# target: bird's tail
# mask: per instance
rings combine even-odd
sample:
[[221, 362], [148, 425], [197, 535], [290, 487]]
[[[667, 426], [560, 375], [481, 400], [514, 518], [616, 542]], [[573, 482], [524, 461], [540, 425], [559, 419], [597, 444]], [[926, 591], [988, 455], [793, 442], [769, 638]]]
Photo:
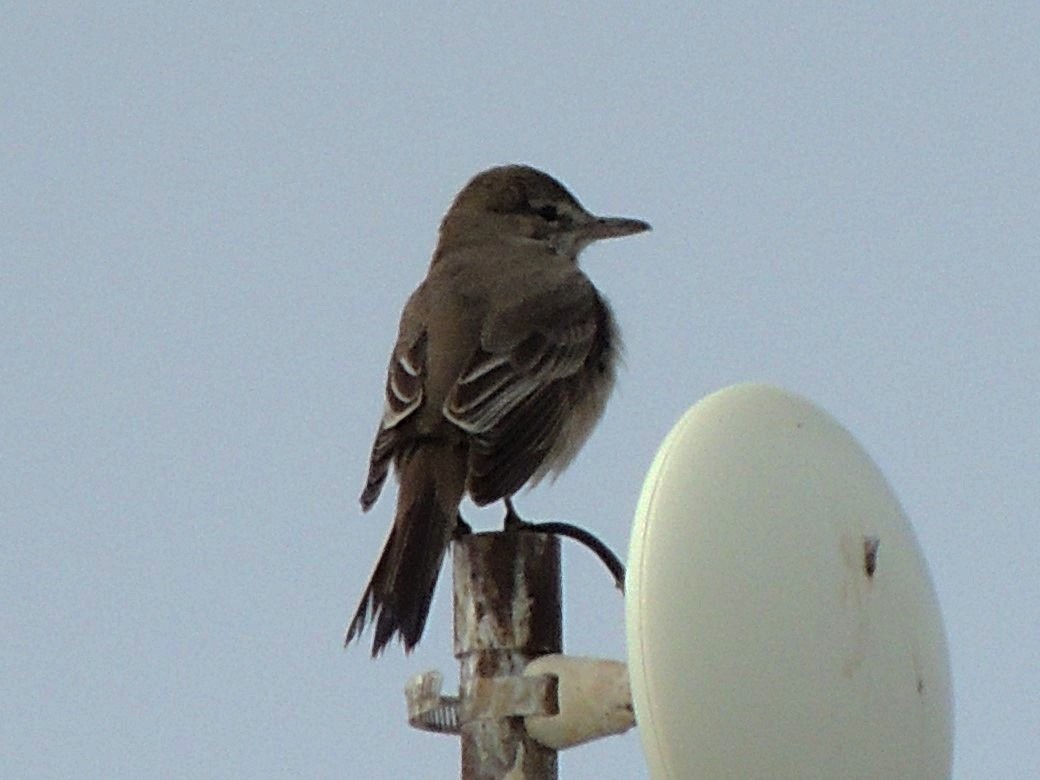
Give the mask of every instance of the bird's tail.
[[459, 506], [464, 490], [466, 455], [460, 448], [445, 443], [423, 442], [410, 454], [402, 458], [397, 465], [400, 485], [394, 522], [356, 613], [347, 630], [345, 644], [358, 637], [369, 622], [376, 623], [371, 655], [378, 656], [395, 634], [399, 634], [407, 652], [411, 651], [421, 637], [444, 556], [455, 531]]

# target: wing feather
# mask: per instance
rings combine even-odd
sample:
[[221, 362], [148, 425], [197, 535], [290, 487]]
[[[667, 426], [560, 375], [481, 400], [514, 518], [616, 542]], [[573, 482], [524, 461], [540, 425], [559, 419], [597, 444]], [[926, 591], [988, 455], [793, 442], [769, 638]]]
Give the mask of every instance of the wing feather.
[[386, 382], [384, 412], [372, 447], [367, 478], [360, 500], [363, 510], [367, 511], [377, 500], [387, 477], [391, 463], [400, 443], [400, 425], [414, 414], [423, 403], [427, 358], [427, 332], [421, 329], [411, 341], [400, 340], [391, 356]]
[[[584, 377], [602, 358], [602, 352], [608, 348], [609, 313], [589, 283], [579, 301], [571, 298], [517, 332], [517, 311], [507, 310], [487, 326], [480, 347], [466, 366], [445, 402], [444, 416], [471, 436], [468, 491], [475, 502], [482, 505], [515, 493], [528, 481], [539, 478], [565, 429], [567, 418], [585, 385]], [[516, 304], [524, 310], [548, 311], [547, 303], [526, 301]], [[502, 329], [513, 329], [513, 337]]]

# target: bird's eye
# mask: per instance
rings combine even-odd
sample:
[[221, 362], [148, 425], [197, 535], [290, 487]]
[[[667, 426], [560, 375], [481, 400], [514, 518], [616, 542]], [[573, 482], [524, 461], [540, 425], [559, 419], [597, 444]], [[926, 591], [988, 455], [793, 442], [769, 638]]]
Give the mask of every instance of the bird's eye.
[[549, 205], [545, 205], [535, 209], [535, 213], [547, 221], [552, 222], [559, 221], [560, 216], [555, 206]]

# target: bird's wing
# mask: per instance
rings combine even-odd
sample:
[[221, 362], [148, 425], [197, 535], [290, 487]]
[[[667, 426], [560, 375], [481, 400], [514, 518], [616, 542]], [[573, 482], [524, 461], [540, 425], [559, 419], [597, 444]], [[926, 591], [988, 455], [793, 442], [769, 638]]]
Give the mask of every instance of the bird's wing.
[[421, 405], [424, 399], [424, 382], [426, 374], [427, 348], [427, 330], [420, 325], [409, 332], [402, 331], [390, 359], [387, 375], [384, 410], [371, 452], [368, 476], [360, 499], [363, 510], [367, 511], [378, 498], [400, 439], [399, 428], [402, 422], [410, 417]]
[[583, 391], [586, 370], [595, 371], [607, 347], [609, 314], [590, 283], [572, 285], [565, 291], [554, 288], [506, 307], [486, 322], [480, 345], [445, 401], [444, 416], [472, 437], [468, 486], [471, 497], [480, 505], [511, 495], [539, 472], [558, 440], [578, 394]]

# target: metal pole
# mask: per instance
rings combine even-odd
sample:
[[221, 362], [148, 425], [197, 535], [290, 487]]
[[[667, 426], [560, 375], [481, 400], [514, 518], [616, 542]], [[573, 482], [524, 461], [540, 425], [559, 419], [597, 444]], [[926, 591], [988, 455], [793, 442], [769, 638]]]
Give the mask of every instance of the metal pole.
[[[460, 664], [461, 750], [461, 776], [463, 780], [497, 780], [505, 777], [528, 780], [555, 780], [557, 776], [557, 752], [538, 743], [527, 735], [523, 718], [517, 714], [517, 689], [509, 684], [519, 680], [527, 663], [536, 657], [562, 651], [560, 551], [558, 538], [538, 532], [508, 532], [468, 534], [453, 545], [455, 655]], [[540, 698], [556, 702], [555, 685]], [[502, 716], [503, 710], [515, 714]]]

